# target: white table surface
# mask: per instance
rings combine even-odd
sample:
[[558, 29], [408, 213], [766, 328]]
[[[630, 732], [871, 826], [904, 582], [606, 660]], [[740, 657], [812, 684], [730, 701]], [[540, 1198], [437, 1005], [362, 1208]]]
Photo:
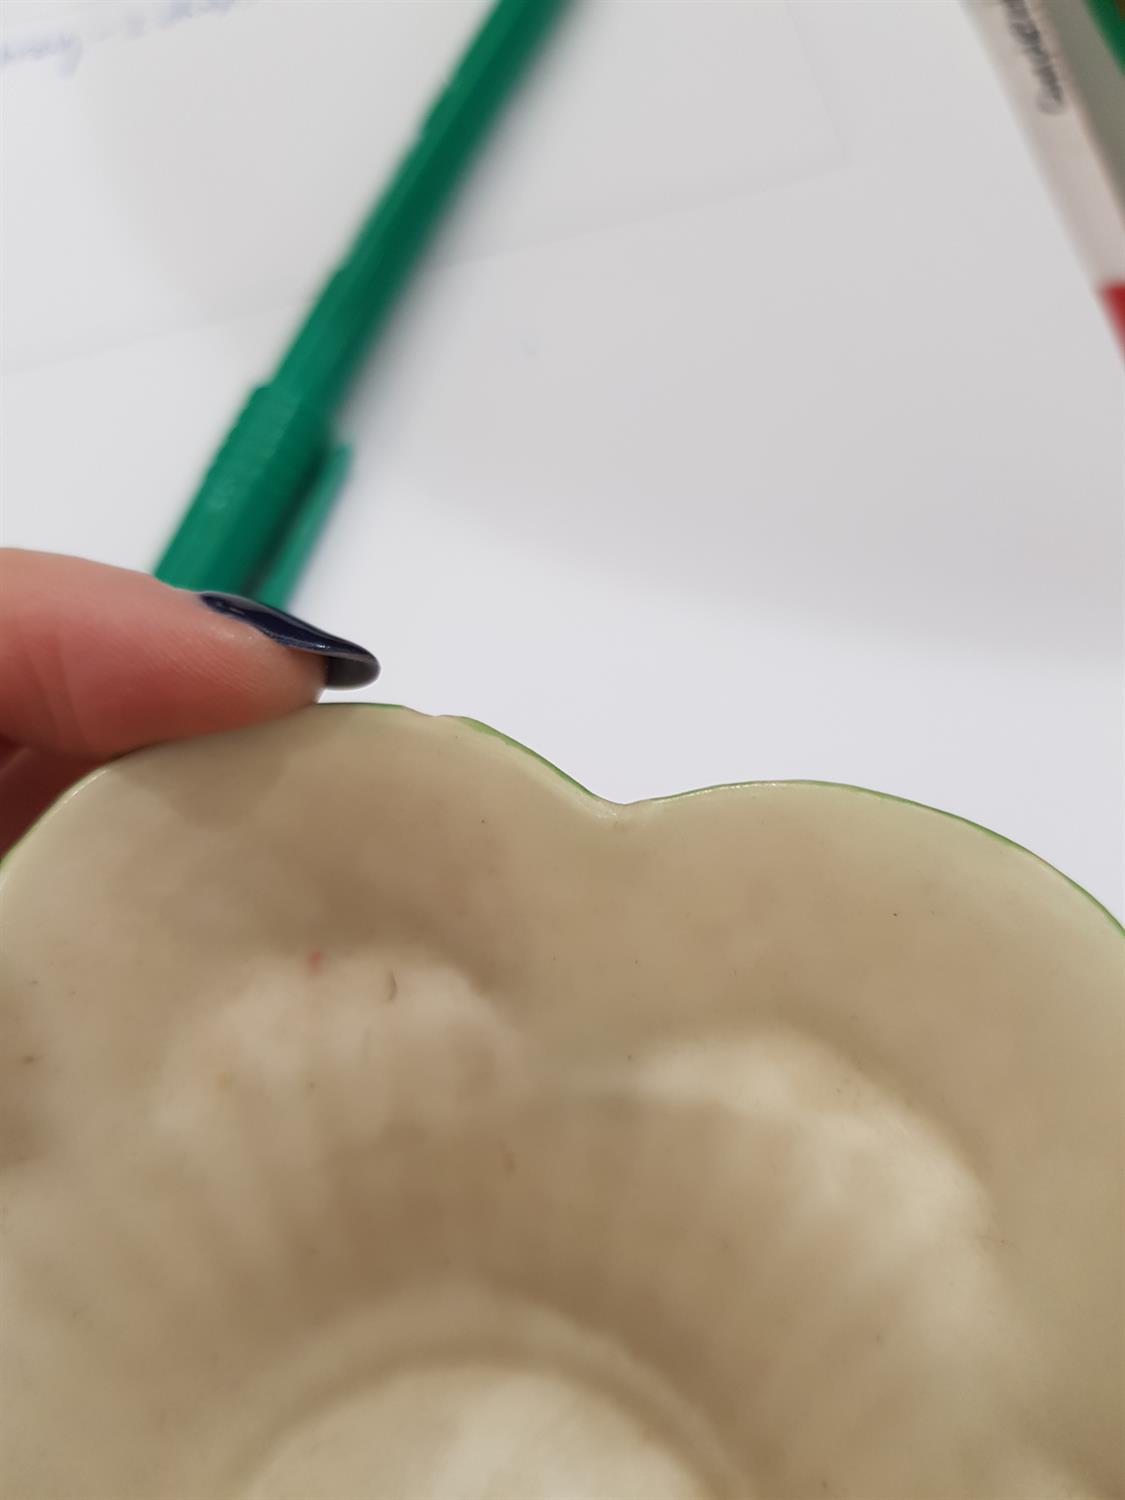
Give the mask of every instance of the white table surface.
[[[1125, 736], [1122, 384], [1121, 362], [967, 19], [951, 0], [733, 0], [727, 4], [584, 0], [510, 114], [340, 421], [357, 442], [355, 471], [292, 608], [375, 649], [386, 669], [372, 696], [491, 721], [606, 796], [629, 799], [744, 778], [814, 777], [869, 785], [960, 812], [1028, 845], [1122, 912]], [[283, 1], [32, 4], [6, 7], [0, 148], [3, 351], [0, 540], [150, 566], [241, 394], [263, 374], [481, 6]]]

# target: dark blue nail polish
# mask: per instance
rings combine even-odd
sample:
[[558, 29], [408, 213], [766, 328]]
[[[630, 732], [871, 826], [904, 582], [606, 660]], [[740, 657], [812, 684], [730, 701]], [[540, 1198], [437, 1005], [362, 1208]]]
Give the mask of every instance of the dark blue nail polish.
[[215, 612], [243, 622], [284, 647], [313, 654], [323, 659], [326, 687], [337, 689], [358, 688], [372, 683], [379, 675], [380, 665], [371, 653], [356, 644], [322, 631], [288, 613], [243, 597], [220, 592], [201, 592], [198, 596], [204, 605]]

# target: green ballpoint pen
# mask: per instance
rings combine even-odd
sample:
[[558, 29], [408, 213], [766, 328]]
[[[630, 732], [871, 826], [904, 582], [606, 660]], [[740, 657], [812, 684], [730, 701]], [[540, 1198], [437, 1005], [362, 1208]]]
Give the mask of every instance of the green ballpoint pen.
[[390, 314], [398, 294], [490, 124], [566, 0], [497, 0], [424, 120], [414, 140], [345, 257], [329, 279], [269, 382], [255, 388], [210, 464], [191, 503], [155, 569], [156, 577], [180, 587], [245, 594], [282, 608], [347, 469], [347, 448], [333, 439], [330, 420], [362, 358]]

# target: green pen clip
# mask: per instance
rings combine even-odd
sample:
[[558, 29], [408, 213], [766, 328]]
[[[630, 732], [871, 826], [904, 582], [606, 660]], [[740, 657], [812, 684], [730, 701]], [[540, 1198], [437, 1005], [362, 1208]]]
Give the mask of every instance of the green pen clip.
[[347, 470], [348, 448], [332, 439], [331, 419], [364, 354], [389, 317], [401, 289], [499, 109], [567, 0], [497, 0], [422, 124], [415, 139], [347, 254], [325, 286], [271, 380], [253, 391], [206, 472], [194, 498], [155, 570], [157, 578], [179, 587], [243, 594], [283, 608], [337, 494]]
[[340, 442], [326, 451], [315, 470], [293, 518], [285, 531], [275, 552], [250, 590], [251, 597], [264, 604], [283, 609], [291, 595], [350, 468], [352, 449], [350, 443]]

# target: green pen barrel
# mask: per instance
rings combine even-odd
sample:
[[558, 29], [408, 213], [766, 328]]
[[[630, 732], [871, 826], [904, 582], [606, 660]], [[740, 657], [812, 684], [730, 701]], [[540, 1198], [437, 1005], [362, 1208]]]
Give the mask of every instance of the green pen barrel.
[[264, 558], [275, 552], [300, 508], [306, 489], [321, 463], [328, 444], [328, 428], [323, 409], [277, 382], [254, 389], [206, 472], [188, 512], [155, 569], [156, 577], [179, 587], [246, 594], [251, 590]]
[[395, 303], [396, 297], [481, 142], [527, 60], [569, 0], [498, 0], [469, 46], [421, 126], [388, 187], [356, 237], [347, 257], [332, 275], [278, 369], [277, 378], [297, 384], [328, 406], [338, 399], [369, 344]]
[[330, 445], [329, 421], [361, 359], [382, 326], [472, 156], [535, 49], [569, 0], [497, 0], [423, 123], [389, 185], [357, 235], [348, 254], [325, 285], [269, 384], [256, 388], [209, 467], [188, 511], [154, 571], [161, 580], [182, 587], [252, 594], [256, 583], [268, 576], [291, 587], [300, 569], [296, 546], [310, 546], [330, 504], [332, 486], [314, 495], [308, 525], [299, 525], [301, 509]]

